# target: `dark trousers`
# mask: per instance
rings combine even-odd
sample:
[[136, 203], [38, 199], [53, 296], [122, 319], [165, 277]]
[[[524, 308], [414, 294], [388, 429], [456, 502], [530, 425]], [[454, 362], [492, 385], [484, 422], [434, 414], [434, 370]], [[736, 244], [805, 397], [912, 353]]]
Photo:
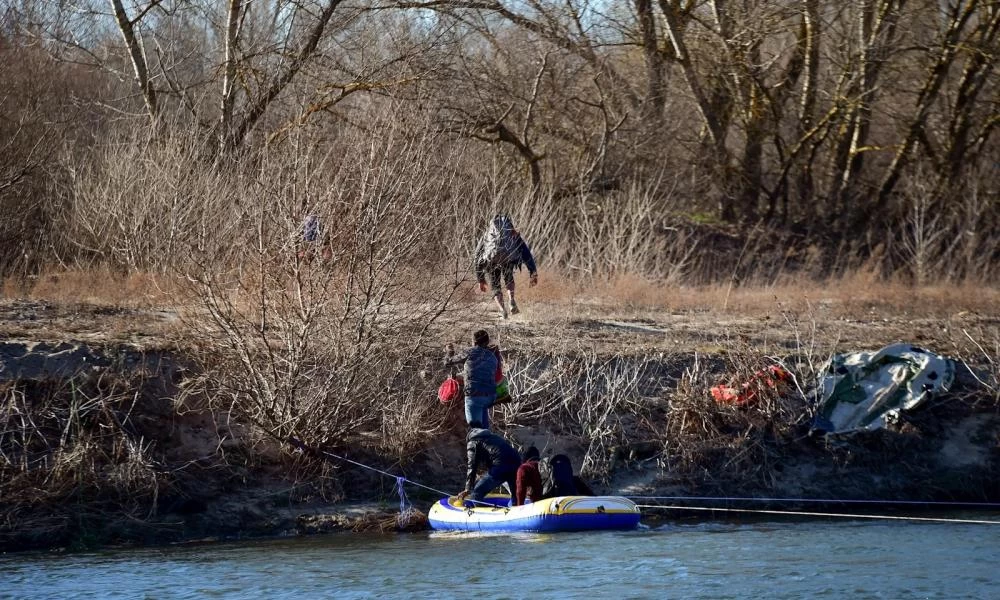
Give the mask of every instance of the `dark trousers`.
[[491, 285], [494, 295], [501, 293], [501, 278], [506, 289], [513, 292], [515, 288], [514, 277], [514, 269], [513, 265], [508, 264], [506, 265], [491, 267], [488, 272]]
[[478, 480], [470, 494], [469, 498], [473, 500], [482, 501], [488, 493], [503, 483], [507, 483], [512, 493], [516, 490], [516, 474], [517, 466], [494, 466]]

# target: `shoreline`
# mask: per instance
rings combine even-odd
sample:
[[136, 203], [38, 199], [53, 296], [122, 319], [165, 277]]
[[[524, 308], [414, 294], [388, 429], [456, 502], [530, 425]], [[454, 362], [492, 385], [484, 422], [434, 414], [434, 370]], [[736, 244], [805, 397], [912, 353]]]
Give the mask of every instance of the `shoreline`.
[[[989, 437], [1000, 422], [998, 403], [972, 389], [932, 402], [894, 428], [837, 439], [812, 439], [798, 414], [719, 408], [696, 383], [724, 379], [734, 363], [733, 349], [711, 352], [713, 347], [765, 344], [794, 356], [793, 335], [774, 336], [774, 318], [753, 317], [718, 325], [714, 335], [704, 324], [720, 318], [700, 313], [683, 314], [647, 309], [640, 315], [599, 309], [534, 320], [531, 307], [527, 318], [498, 328], [515, 370], [514, 383], [527, 390], [557, 386], [558, 395], [526, 394], [494, 413], [498, 429], [520, 445], [544, 445], [546, 453], [566, 452], [599, 494], [630, 496], [766, 496], [775, 498], [821, 496], [842, 507], [836, 498], [869, 499], [886, 511], [894, 506], [883, 499], [1000, 501], [1000, 440]], [[182, 349], [183, 327], [160, 312], [19, 301], [0, 301], [0, 331], [8, 334], [0, 346], [0, 388], [12, 399], [57, 410], [85, 397], [104, 409], [93, 413], [93, 431], [80, 441], [107, 449], [90, 456], [94, 469], [76, 472], [77, 488], [32, 487], [28, 470], [2, 483], [21, 494], [0, 504], [5, 515], [20, 515], [0, 533], [0, 551], [102, 548], [124, 542], [126, 547], [309, 535], [352, 530], [386, 529], [399, 510], [392, 482], [354, 467], [317, 461], [267, 439], [186, 391], [199, 374], [192, 356]], [[433, 353], [421, 357], [427, 429], [413, 453], [397, 456], [378, 450], [366, 436], [338, 450], [356, 459], [442, 490], [459, 489], [464, 473], [464, 428], [459, 407], [441, 405], [432, 395], [437, 383]], [[611, 408], [617, 433], [610, 437], [586, 439], [559, 403], [569, 389], [552, 382], [605, 377], [615, 369], [638, 376], [642, 384]], [[858, 332], [874, 343], [897, 338], [902, 320], [876, 318]], [[681, 429], [676, 417], [681, 408], [713, 425], [702, 434]], [[1000, 318], [964, 315], [961, 330], [998, 328]], [[855, 349], [850, 322], [823, 344]], [[426, 490], [407, 489], [412, 506], [423, 513], [433, 501]], [[71, 450], [79, 453], [80, 444], [48, 455], [41, 445], [23, 456], [51, 462]], [[940, 337], [920, 342], [932, 349], [959, 338]], [[939, 328], [921, 331], [956, 331], [955, 322], [941, 319]], [[579, 331], [572, 347], [554, 343]], [[141, 457], [114, 448], [145, 448]], [[669, 519], [643, 512], [643, 521]], [[92, 437], [111, 427], [115, 436]], [[631, 412], [639, 398], [644, 403], [641, 412]], [[690, 372], [705, 371], [696, 382]], [[683, 511], [670, 517], [686, 521]], [[47, 443], [57, 449], [58, 435]]]

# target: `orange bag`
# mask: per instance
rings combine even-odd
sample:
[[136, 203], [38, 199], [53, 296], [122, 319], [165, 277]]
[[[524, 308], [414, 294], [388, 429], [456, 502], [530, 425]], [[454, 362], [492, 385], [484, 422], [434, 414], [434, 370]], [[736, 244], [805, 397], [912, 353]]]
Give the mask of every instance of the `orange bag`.
[[738, 387], [726, 385], [716, 385], [709, 390], [716, 402], [723, 404], [730, 404], [740, 406], [751, 404], [755, 401], [758, 391], [764, 387], [776, 388], [781, 384], [792, 380], [792, 376], [788, 371], [777, 365], [772, 365], [765, 369], [755, 372], [751, 380]]

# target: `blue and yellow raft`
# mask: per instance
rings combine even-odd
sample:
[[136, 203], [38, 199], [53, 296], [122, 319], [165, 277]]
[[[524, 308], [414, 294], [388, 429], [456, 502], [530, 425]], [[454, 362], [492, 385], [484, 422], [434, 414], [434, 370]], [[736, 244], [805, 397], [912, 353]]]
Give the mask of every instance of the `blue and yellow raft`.
[[510, 496], [490, 494], [483, 503], [471, 507], [465, 507], [463, 502], [454, 497], [441, 499], [430, 508], [428, 516], [431, 527], [436, 530], [487, 532], [545, 532], [599, 530], [625, 530], [637, 528], [641, 515], [638, 507], [627, 498], [614, 496], [566, 496], [550, 498], [521, 506], [510, 507]]

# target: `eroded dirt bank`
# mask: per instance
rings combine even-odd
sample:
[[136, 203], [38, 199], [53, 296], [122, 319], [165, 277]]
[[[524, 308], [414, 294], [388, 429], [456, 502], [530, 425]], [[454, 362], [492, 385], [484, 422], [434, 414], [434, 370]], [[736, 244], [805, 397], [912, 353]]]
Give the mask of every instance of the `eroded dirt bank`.
[[[808, 389], [818, 358], [831, 353], [873, 348], [904, 339], [968, 361], [985, 384], [996, 386], [985, 341], [997, 340], [1000, 318], [974, 311], [912, 315], [871, 305], [857, 318], [825, 306], [807, 314], [777, 310], [754, 314], [636, 309], [587, 304], [570, 307], [537, 303], [521, 318], [492, 327], [507, 353], [517, 401], [495, 410], [496, 427], [522, 446], [534, 444], [546, 454], [566, 452], [600, 492], [640, 496], [761, 496], [790, 498], [1000, 501], [1000, 425], [996, 393], [966, 373], [951, 393], [927, 404], [890, 429], [836, 439], [810, 435], [810, 408], [795, 391], [755, 408], [720, 407], [707, 396], [707, 385], [733, 377], [765, 358], [782, 360]], [[304, 534], [358, 528], [394, 529], [398, 504], [392, 479], [350, 465], [308, 456], [239, 422], [203, 397], [198, 367], [185, 344], [185, 323], [170, 311], [131, 310], [19, 300], [0, 303], [0, 387], [3, 415], [0, 547], [6, 549], [83, 547], [111, 543], [161, 543], [250, 536]], [[437, 366], [437, 348], [429, 348], [419, 360], [431, 417], [419, 452], [403, 457], [376, 453], [361, 442], [328, 449], [443, 491], [459, 491], [464, 473], [463, 425], [459, 407], [439, 404], [432, 391], [443, 374]], [[460, 341], [464, 332], [491, 317], [485, 312], [479, 318], [442, 325], [441, 341]], [[409, 498], [421, 510], [434, 501], [435, 493], [410, 487]]]

